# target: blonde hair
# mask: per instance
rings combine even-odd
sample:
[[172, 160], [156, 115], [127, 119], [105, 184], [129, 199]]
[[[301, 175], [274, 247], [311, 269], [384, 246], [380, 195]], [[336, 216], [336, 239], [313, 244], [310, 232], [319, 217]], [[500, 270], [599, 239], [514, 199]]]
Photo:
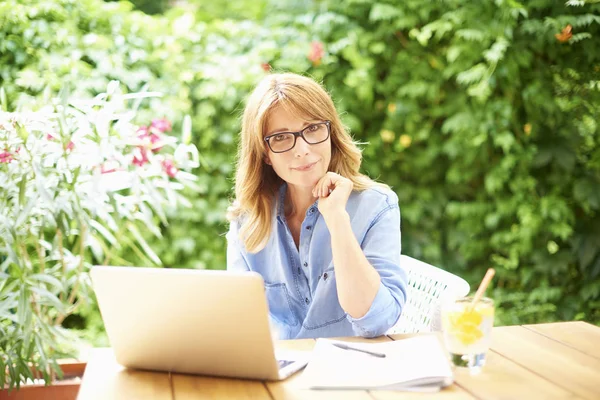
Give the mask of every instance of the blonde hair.
[[354, 190], [361, 191], [374, 186], [386, 186], [375, 182], [359, 172], [362, 158], [361, 152], [347, 130], [342, 124], [331, 98], [321, 85], [308, 77], [290, 73], [269, 74], [260, 82], [248, 98], [242, 121], [241, 139], [238, 148], [235, 182], [235, 193], [236, 199], [228, 209], [227, 217], [231, 222], [243, 216], [240, 237], [247, 251], [254, 253], [262, 250], [268, 241], [271, 231], [271, 226], [277, 191], [283, 182], [276, 174], [272, 167], [264, 163], [265, 153], [269, 151], [263, 139], [265, 127], [271, 112], [278, 106], [293, 114], [305, 118], [331, 121], [331, 160], [328, 170], [339, 174], [351, 180], [354, 185]]

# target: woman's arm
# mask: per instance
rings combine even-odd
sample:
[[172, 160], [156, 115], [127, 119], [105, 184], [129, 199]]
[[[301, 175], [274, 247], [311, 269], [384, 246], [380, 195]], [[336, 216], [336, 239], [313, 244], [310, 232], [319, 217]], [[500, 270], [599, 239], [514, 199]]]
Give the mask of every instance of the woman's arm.
[[336, 276], [338, 297], [340, 304], [359, 333], [364, 336], [374, 336], [383, 332], [398, 319], [406, 298], [406, 275], [400, 266], [400, 218], [397, 200], [388, 204], [374, 219], [362, 243], [363, 249], [354, 234], [346, 208], [346, 204], [353, 187], [352, 181], [329, 171], [314, 188], [314, 195], [319, 197], [319, 209], [330, 232], [333, 260]]
[[226, 236], [227, 240], [227, 271], [250, 271], [247, 263], [243, 256], [242, 247], [240, 243], [240, 239], [238, 236], [238, 221], [230, 221], [230, 228]]
[[336, 276], [338, 299], [344, 311], [354, 318], [361, 318], [369, 311], [380, 287], [381, 279], [379, 274], [366, 258], [353, 232], [348, 214], [344, 208], [338, 212], [327, 216], [325, 220], [331, 236], [331, 243], [334, 267]]

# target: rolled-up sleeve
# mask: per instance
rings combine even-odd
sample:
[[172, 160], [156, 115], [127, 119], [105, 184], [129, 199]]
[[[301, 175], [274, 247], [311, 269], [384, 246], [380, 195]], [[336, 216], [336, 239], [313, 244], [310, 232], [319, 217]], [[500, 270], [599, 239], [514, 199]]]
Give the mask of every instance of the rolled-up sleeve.
[[400, 211], [397, 204], [390, 204], [375, 217], [362, 242], [361, 247], [368, 261], [377, 271], [381, 278], [380, 286], [368, 312], [360, 318], [353, 318], [347, 314], [348, 319], [351, 323], [356, 334], [365, 337], [373, 337], [382, 335], [398, 321], [406, 300], [408, 282], [406, 273], [400, 264], [401, 246], [400, 219]]
[[243, 248], [240, 242], [238, 231], [239, 229], [238, 222], [233, 220], [230, 224], [230, 228], [226, 236], [227, 240], [227, 271], [249, 271], [249, 267], [246, 261], [243, 256]]

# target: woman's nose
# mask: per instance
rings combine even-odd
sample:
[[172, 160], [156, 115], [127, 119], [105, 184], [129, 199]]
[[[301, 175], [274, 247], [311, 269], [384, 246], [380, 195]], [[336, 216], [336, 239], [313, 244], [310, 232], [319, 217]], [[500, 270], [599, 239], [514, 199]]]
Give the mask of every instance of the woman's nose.
[[310, 144], [307, 143], [302, 137], [298, 137], [296, 143], [294, 147], [294, 152], [296, 157], [300, 157], [307, 154], [309, 151]]

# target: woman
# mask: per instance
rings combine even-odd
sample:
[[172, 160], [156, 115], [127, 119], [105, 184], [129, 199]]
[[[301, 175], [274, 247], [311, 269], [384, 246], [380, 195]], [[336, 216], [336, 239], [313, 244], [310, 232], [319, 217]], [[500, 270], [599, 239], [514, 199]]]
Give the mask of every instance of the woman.
[[330, 97], [318, 83], [306, 77], [288, 73], [268, 75], [256, 88], [248, 99], [243, 118], [235, 185], [236, 199], [229, 211], [230, 229], [228, 235], [227, 270], [258, 272], [264, 279], [271, 320], [281, 339], [351, 336], [373, 337], [383, 334], [396, 323], [405, 304], [407, 277], [400, 265], [400, 215], [397, 196], [387, 186], [376, 183], [360, 173], [361, 153], [342, 124]]

